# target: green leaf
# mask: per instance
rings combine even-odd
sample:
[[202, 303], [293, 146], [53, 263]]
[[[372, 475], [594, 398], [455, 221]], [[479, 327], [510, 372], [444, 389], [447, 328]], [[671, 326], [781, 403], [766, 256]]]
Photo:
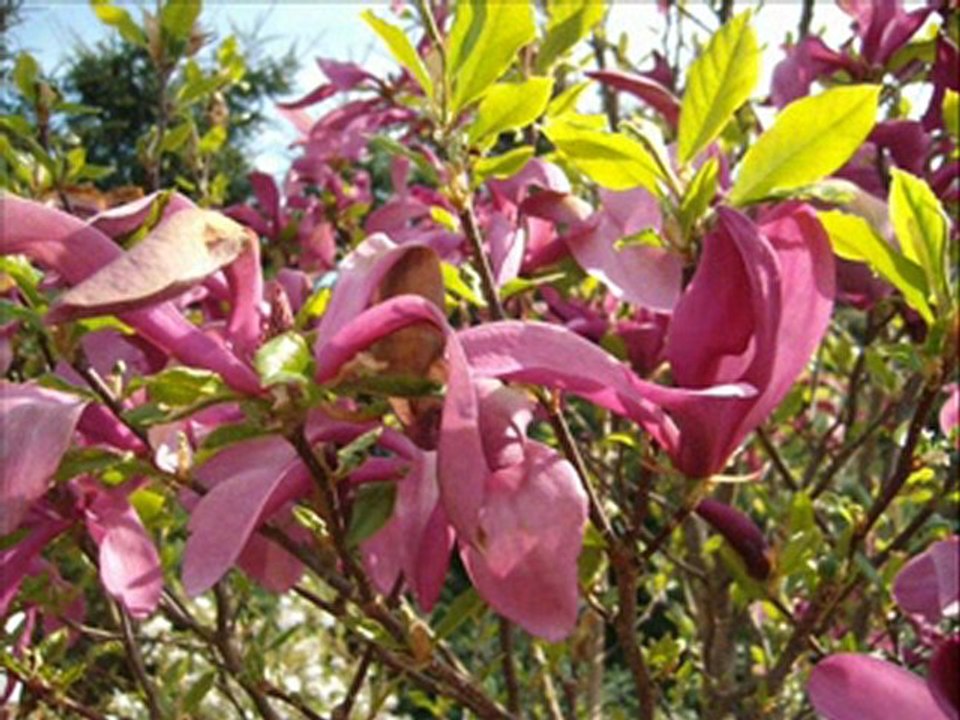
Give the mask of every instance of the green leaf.
[[473, 181], [478, 185], [490, 178], [500, 179], [509, 177], [520, 171], [534, 155], [535, 151], [532, 146], [520, 146], [500, 155], [480, 159], [474, 164]]
[[183, 122], [167, 130], [164, 134], [161, 144], [161, 150], [165, 152], [176, 153], [190, 137], [194, 129], [194, 125], [192, 119]]
[[745, 156], [730, 197], [732, 204], [741, 205], [767, 197], [770, 193], [809, 185], [832, 173], [846, 163], [867, 137], [875, 124], [880, 87], [869, 85], [835, 87], [816, 96], [803, 98], [788, 105], [777, 117], [772, 127], [759, 138]]
[[553, 86], [553, 80], [549, 78], [533, 78], [519, 83], [499, 83], [492, 86], [483, 97], [479, 105], [476, 118], [469, 128], [468, 136], [471, 143], [480, 144], [489, 139], [494, 139], [502, 132], [524, 127], [534, 122], [544, 111], [549, 101]]
[[391, 517], [396, 498], [396, 482], [375, 482], [363, 484], [359, 487], [353, 504], [350, 523], [345, 539], [348, 547], [354, 547], [375, 534], [384, 526]]
[[701, 166], [687, 187], [681, 203], [679, 214], [682, 231], [685, 237], [695, 223], [700, 219], [707, 210], [716, 193], [719, 164], [716, 158], [710, 156]]
[[145, 47], [147, 43], [146, 36], [143, 31], [132, 19], [130, 15], [125, 9], [115, 6], [108, 0], [91, 0], [91, 6], [98, 19], [105, 24], [116, 28], [124, 39], [135, 45]]
[[292, 382], [305, 385], [310, 382], [313, 358], [305, 339], [297, 333], [287, 332], [272, 339], [259, 348], [254, 359], [254, 365], [264, 384], [268, 386], [283, 383]]
[[447, 638], [465, 622], [479, 613], [486, 605], [474, 588], [468, 587], [450, 603], [444, 616], [435, 624], [434, 631], [436, 638], [440, 640]]
[[188, 715], [193, 715], [195, 711], [199, 709], [200, 704], [213, 687], [217, 676], [215, 671], [210, 671], [201, 675], [186, 692], [183, 697], [182, 708]]
[[894, 167], [891, 171], [891, 183], [888, 200], [891, 222], [905, 258], [917, 264], [923, 269], [929, 291], [935, 295], [941, 308], [946, 309], [949, 303], [947, 256], [948, 219], [939, 200], [925, 181]]
[[192, 30], [201, 10], [201, 0], [166, 0], [161, 11], [161, 25], [172, 37], [182, 40], [188, 40]]
[[908, 305], [912, 306], [929, 324], [934, 317], [927, 301], [928, 287], [922, 268], [898, 252], [877, 234], [869, 223], [861, 217], [834, 210], [817, 213], [827, 232], [836, 255], [844, 259], [866, 263], [876, 272], [900, 291]]
[[607, 133], [573, 124], [566, 120], [572, 116], [566, 114], [563, 121], [556, 120], [545, 126], [544, 131], [560, 153], [575, 167], [601, 186], [613, 190], [626, 190], [642, 186], [659, 198], [660, 192], [657, 181], [661, 174], [654, 160], [640, 142], [621, 134]]
[[217, 125], [210, 128], [203, 136], [200, 140], [198, 148], [201, 155], [211, 155], [217, 153], [227, 140], [227, 132], [225, 127]]
[[441, 268], [445, 289], [452, 294], [465, 300], [472, 305], [479, 307], [487, 306], [478, 289], [472, 288], [462, 277], [458, 268], [447, 262], [441, 262]]
[[456, 7], [455, 19], [449, 36], [447, 52], [447, 82], [454, 88], [451, 109], [454, 115], [478, 98], [505, 73], [518, 56], [520, 49], [534, 40], [536, 35], [533, 7], [529, 0], [460, 0]]
[[751, 12], [747, 11], [738, 15], [725, 24], [712, 38], [704, 50], [690, 66], [680, 112], [678, 138], [678, 156], [681, 163], [686, 163], [718, 136], [733, 116], [736, 109], [748, 99], [759, 77], [761, 55], [755, 32], [750, 24]]
[[337, 478], [342, 478], [348, 475], [358, 468], [368, 456], [372, 448], [376, 445], [383, 433], [383, 427], [379, 426], [361, 435], [337, 451], [337, 457], [336, 474]]
[[550, 273], [539, 277], [529, 278], [515, 278], [505, 283], [501, 289], [501, 299], [506, 300], [514, 296], [530, 290], [534, 289], [543, 285], [561, 281], [566, 277], [566, 273]]
[[409, 70], [429, 98], [433, 98], [434, 92], [433, 83], [422, 60], [408, 38], [401, 29], [379, 18], [372, 11], [368, 10], [361, 14], [363, 18], [378, 35], [398, 62]]
[[13, 71], [13, 78], [15, 83], [21, 94], [28, 102], [33, 103], [36, 99], [36, 85], [40, 72], [39, 65], [32, 55], [26, 52], [21, 52], [17, 57]]
[[942, 112], [945, 128], [951, 137], [956, 141], [960, 138], [960, 93], [953, 90], [947, 89], [944, 96], [942, 104]]
[[550, 101], [546, 111], [546, 116], [550, 118], [557, 117], [569, 112], [575, 113], [577, 104], [581, 96], [591, 85], [590, 81], [586, 81], [570, 86]]
[[536, 61], [537, 72], [542, 73], [546, 72], [556, 60], [562, 56], [582, 39], [603, 19], [607, 9], [606, 3], [589, 0], [552, 0], [547, 6], [550, 17], [546, 31], [546, 35], [539, 49]]
[[151, 401], [171, 407], [184, 407], [226, 394], [228, 390], [219, 375], [209, 371], [186, 367], [175, 367], [163, 371], [155, 375], [137, 380], [131, 383], [131, 390], [145, 386]]

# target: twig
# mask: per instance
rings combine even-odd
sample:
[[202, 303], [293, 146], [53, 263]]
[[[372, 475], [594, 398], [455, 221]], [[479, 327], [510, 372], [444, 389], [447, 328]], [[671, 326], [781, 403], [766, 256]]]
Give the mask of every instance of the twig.
[[20, 673], [15, 666], [7, 664], [3, 669], [4, 673], [23, 684], [25, 690], [37, 696], [40, 701], [48, 705], [74, 713], [88, 720], [108, 720], [106, 716], [51, 687], [39, 678], [26, 676]]
[[149, 716], [153, 720], [160, 720], [165, 716], [161, 709], [156, 689], [148, 675], [129, 615], [120, 603], [114, 603], [119, 615], [119, 626], [123, 639], [123, 644], [127, 655], [131, 663], [131, 669], [146, 698]]
[[762, 427], [758, 427], [756, 431], [757, 438], [767, 454], [784, 483], [791, 491], [797, 492], [799, 488], [795, 479], [775, 446], [771, 441], [767, 433]]
[[372, 646], [368, 646], [361, 657], [360, 661], [349, 686], [345, 697], [332, 713], [332, 720], [348, 720], [353, 707], [365, 680], [373, 658], [374, 653]]
[[506, 314], [498, 293], [491, 265], [484, 249], [482, 239], [472, 205], [468, 198], [459, 211], [459, 217], [466, 236], [470, 244], [480, 277], [482, 292], [490, 310], [491, 317], [495, 320], [502, 320], [506, 318]]
[[502, 665], [507, 694], [507, 708], [511, 713], [518, 714], [520, 710], [520, 700], [519, 689], [514, 661], [514, 647], [511, 623], [505, 618], [500, 618], [499, 629], [499, 637], [502, 654]]
[[214, 594], [216, 605], [216, 620], [217, 626], [213, 638], [227, 668], [251, 699], [261, 717], [265, 720], [281, 720], [279, 716], [260, 687], [247, 676], [242, 659], [235, 645], [231, 630], [231, 611], [227, 594], [222, 583], [217, 583], [214, 587]]
[[801, 39], [805, 38], [809, 33], [813, 18], [815, 0], [803, 0], [802, 10], [798, 26], [798, 37]]

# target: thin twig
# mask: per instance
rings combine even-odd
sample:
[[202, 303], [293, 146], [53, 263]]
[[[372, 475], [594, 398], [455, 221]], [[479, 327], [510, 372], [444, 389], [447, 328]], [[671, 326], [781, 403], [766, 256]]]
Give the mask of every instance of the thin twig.
[[519, 688], [514, 661], [514, 647], [511, 623], [505, 618], [501, 618], [499, 626], [499, 637], [502, 656], [502, 665], [507, 694], [507, 708], [511, 713], [518, 714], [520, 710], [520, 699]]
[[131, 669], [146, 699], [150, 720], [160, 720], [164, 717], [158, 697], [157, 690], [147, 672], [141, 651], [135, 635], [132, 623], [128, 613], [120, 603], [114, 603], [119, 615], [119, 626], [127, 656], [130, 660]]

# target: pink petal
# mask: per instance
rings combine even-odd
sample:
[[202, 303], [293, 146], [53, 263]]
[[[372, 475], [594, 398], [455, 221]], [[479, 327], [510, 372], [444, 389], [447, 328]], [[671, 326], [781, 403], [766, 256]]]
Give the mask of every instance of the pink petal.
[[960, 654], [960, 637], [954, 636], [940, 643], [930, 661], [927, 682], [932, 695], [944, 714], [952, 720], [956, 720], [960, 715]]
[[831, 656], [815, 665], [807, 685], [807, 692], [814, 707], [825, 720], [920, 720], [947, 720], [948, 716], [941, 711], [923, 679], [896, 665], [862, 654], [842, 653]]
[[892, 592], [897, 603], [903, 611], [922, 616], [932, 623], [939, 622], [944, 615], [956, 615], [960, 607], [960, 536], [954, 536], [932, 544], [927, 550], [910, 560], [895, 577]]
[[[88, 220], [88, 223], [103, 233], [114, 238], [130, 233], [140, 227], [147, 219], [155, 202], [160, 194], [159, 190], [137, 200], [114, 207], [99, 213]], [[164, 219], [182, 210], [196, 208], [195, 204], [191, 200], [177, 192], [173, 192], [168, 199], [163, 212]]]
[[[5, 230], [0, 236], [0, 254], [24, 254], [40, 265], [55, 271], [70, 284], [80, 283], [106, 265], [122, 256], [122, 250], [100, 231], [61, 211], [7, 194], [0, 196], [0, 224]], [[255, 373], [224, 346], [207, 336], [191, 324], [171, 304], [163, 303], [156, 307], [123, 313], [120, 317], [154, 345], [173, 355], [186, 364], [219, 372], [227, 383], [239, 391], [254, 394], [259, 392], [259, 382]]]
[[[237, 566], [246, 574], [268, 591], [279, 594], [287, 592], [303, 577], [304, 566], [295, 556], [273, 541], [259, 534], [253, 534], [246, 543], [237, 559]], [[297, 522], [290, 512], [285, 512], [273, 523], [292, 540], [302, 545], [308, 545], [312, 537], [309, 531]]]
[[945, 437], [950, 438], [960, 424], [960, 384], [954, 383], [944, 388], [948, 393], [948, 397], [941, 409], [938, 418], [941, 431]]
[[654, 80], [644, 76], [612, 70], [588, 71], [586, 75], [608, 86], [628, 93], [648, 104], [662, 114], [664, 118], [675, 129], [679, 120], [680, 101], [670, 90]]
[[586, 497], [574, 469], [554, 451], [542, 444], [531, 441], [527, 443], [523, 463], [497, 472], [490, 479], [480, 518], [483, 539], [472, 545], [461, 545], [461, 557], [479, 593], [496, 611], [517, 623], [527, 631], [551, 641], [557, 641], [570, 634], [576, 622], [578, 594], [577, 567], [586, 515]]
[[107, 592], [121, 603], [132, 616], [139, 619], [147, 616], [156, 609], [163, 587], [163, 576], [159, 556], [152, 540], [134, 509], [123, 494], [119, 492], [100, 491], [86, 510], [86, 523], [92, 537], [99, 547], [100, 577]]
[[31, 567], [34, 561], [48, 544], [61, 533], [70, 527], [70, 522], [48, 513], [38, 514], [28, 534], [17, 543], [0, 551], [0, 577], [3, 581], [0, 591], [0, 619], [5, 619], [11, 603], [16, 596], [25, 577], [31, 573]]
[[294, 448], [282, 438], [273, 436], [239, 443], [224, 450], [202, 466], [197, 473], [198, 478], [212, 489], [200, 499], [192, 511], [188, 527], [191, 533], [184, 550], [182, 576], [184, 587], [189, 594], [196, 595], [208, 590], [234, 565], [248, 541], [261, 523], [285, 503], [306, 491], [309, 486], [308, 473], [298, 459]]
[[70, 446], [74, 430], [87, 403], [80, 397], [27, 384], [15, 384], [0, 380], [0, 495], [0, 536], [15, 531], [30, 508], [46, 491], [49, 479], [56, 470], [63, 455]]
[[412, 446], [413, 463], [409, 470], [397, 483], [397, 497], [393, 515], [384, 527], [361, 545], [365, 566], [380, 591], [388, 593], [402, 571], [421, 607], [426, 611], [431, 610], [439, 596], [447, 572], [453, 540], [453, 534], [439, 500], [436, 453], [422, 451]]
[[172, 298], [232, 262], [257, 241], [250, 231], [221, 214], [208, 210], [192, 209], [179, 212], [166, 219], [142, 241], [83, 280], [66, 293], [50, 311], [51, 322], [98, 314], [116, 313], [150, 306]]

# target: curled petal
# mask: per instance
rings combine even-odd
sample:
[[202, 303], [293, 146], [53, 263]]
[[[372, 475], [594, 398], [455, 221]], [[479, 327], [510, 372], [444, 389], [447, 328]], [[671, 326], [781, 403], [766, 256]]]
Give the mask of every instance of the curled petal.
[[122, 493], [114, 491], [99, 491], [86, 510], [86, 522], [88, 530], [99, 548], [100, 577], [107, 592], [121, 603], [131, 616], [138, 619], [146, 617], [156, 609], [163, 586], [163, 576], [159, 556], [152, 540], [136, 512]]
[[293, 498], [304, 493], [310, 485], [306, 469], [300, 462], [293, 447], [284, 439], [273, 436], [240, 443], [222, 451], [198, 470], [198, 478], [212, 489], [201, 498], [192, 511], [188, 527], [190, 534], [184, 551], [182, 576], [184, 587], [189, 594], [196, 595], [208, 590], [236, 563], [244, 547], [264, 520]]
[[0, 536], [15, 531], [30, 508], [46, 491], [48, 481], [56, 470], [61, 458], [70, 445], [74, 430], [87, 403], [80, 397], [27, 384], [15, 384], [0, 380], [0, 490]]
[[831, 655], [816, 665], [807, 684], [807, 692], [814, 707], [825, 720], [903, 720], [910, 718], [929, 720], [948, 720], [948, 716], [942, 711], [922, 678], [900, 667], [867, 655], [848, 653]]
[[935, 624], [945, 615], [955, 615], [960, 609], [960, 536], [954, 536], [945, 540], [934, 543], [924, 552], [910, 560], [900, 571], [894, 580], [893, 595], [897, 603], [903, 611], [919, 615]]
[[51, 322], [92, 315], [121, 312], [146, 307], [172, 298], [235, 260], [256, 240], [249, 230], [221, 214], [208, 210], [192, 209], [179, 212], [164, 221], [142, 241], [76, 285], [61, 298], [50, 313]]
[[[122, 250], [99, 230], [65, 213], [43, 205], [4, 194], [0, 196], [0, 226], [5, 229], [0, 235], [0, 254], [24, 254], [43, 267], [54, 270], [69, 284], [78, 284], [122, 256]], [[163, 303], [156, 306], [122, 313], [121, 319], [136, 329], [140, 335], [165, 352], [171, 354], [186, 364], [219, 372], [230, 386], [242, 392], [254, 394], [259, 392], [259, 382], [255, 373], [224, 345], [205, 334], [186, 320], [172, 304]]]

